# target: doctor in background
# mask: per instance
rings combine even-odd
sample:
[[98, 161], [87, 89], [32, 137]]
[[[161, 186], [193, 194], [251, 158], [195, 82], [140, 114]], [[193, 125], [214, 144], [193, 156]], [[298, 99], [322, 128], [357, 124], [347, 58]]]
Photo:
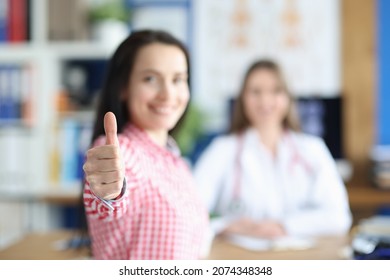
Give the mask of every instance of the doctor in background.
[[216, 234], [222, 233], [235, 234], [270, 239], [286, 236], [311, 236], [344, 234], [350, 229], [351, 219], [346, 190], [336, 168], [334, 160], [322, 139], [299, 132], [299, 124], [293, 113], [293, 99], [287, 88], [280, 69], [273, 61], [262, 60], [256, 62], [248, 69], [234, 109], [230, 135], [217, 137], [202, 155], [195, 167], [195, 177], [202, 196], [210, 212], [214, 217], [212, 223]]

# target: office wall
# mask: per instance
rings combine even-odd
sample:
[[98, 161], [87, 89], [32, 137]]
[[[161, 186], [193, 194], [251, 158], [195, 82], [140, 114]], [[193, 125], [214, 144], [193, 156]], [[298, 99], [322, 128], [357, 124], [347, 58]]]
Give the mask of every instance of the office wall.
[[342, 89], [344, 101], [344, 148], [347, 158], [351, 160], [355, 169], [355, 179], [360, 182], [368, 180], [368, 158], [371, 147], [375, 141], [374, 136], [376, 133], [376, 121], [375, 117], [377, 88], [376, 79], [377, 66], [376, 33], [376, 0], [342, 0], [342, 7]]
[[276, 60], [282, 67], [290, 89], [295, 96], [303, 97], [334, 97], [340, 95], [340, 0], [284, 0], [264, 1], [250, 0], [246, 1], [238, 0], [227, 1], [223, 0], [192, 0], [194, 8], [194, 51], [193, 58], [195, 78], [193, 88], [194, 100], [205, 113], [210, 115], [206, 129], [211, 131], [224, 129], [228, 124], [228, 100], [236, 97], [245, 71], [250, 64], [256, 60], [265, 58]]

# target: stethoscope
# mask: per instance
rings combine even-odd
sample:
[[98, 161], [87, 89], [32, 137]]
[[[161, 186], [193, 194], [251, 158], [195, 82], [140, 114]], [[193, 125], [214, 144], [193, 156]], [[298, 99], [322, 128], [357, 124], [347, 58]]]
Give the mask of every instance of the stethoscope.
[[[237, 145], [238, 143], [237, 151], [235, 159], [235, 168], [233, 186], [232, 198], [228, 206], [229, 213], [233, 216], [237, 216], [242, 215], [245, 211], [245, 205], [241, 196], [241, 186], [240, 181], [242, 174], [242, 168], [240, 160], [244, 144], [244, 137], [243, 133], [239, 133], [237, 137], [238, 137]], [[296, 146], [293, 142], [289, 133], [285, 132], [284, 136], [290, 149], [294, 152], [289, 166], [289, 172], [293, 173], [296, 166], [300, 164], [303, 167], [307, 174], [313, 174], [313, 169], [304, 158], [300, 155]]]

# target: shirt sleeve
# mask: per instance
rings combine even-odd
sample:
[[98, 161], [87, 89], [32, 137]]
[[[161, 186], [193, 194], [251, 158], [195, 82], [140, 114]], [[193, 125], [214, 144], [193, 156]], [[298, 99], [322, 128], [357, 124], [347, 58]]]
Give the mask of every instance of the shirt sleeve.
[[227, 146], [224, 137], [222, 137], [214, 140], [206, 149], [202, 154], [195, 166], [194, 171], [194, 175], [197, 188], [205, 205], [206, 205], [209, 212], [213, 212], [216, 206], [219, 194], [222, 190], [223, 179], [226, 171], [226, 163], [231, 161], [228, 157], [229, 152], [232, 153]]
[[[216, 138], [203, 153], [194, 168], [194, 174], [195, 180], [200, 196], [207, 208], [210, 214], [217, 214], [216, 211], [220, 194], [223, 192], [223, 180], [226, 175], [228, 164], [233, 162], [236, 149], [234, 149], [234, 138], [229, 136]], [[231, 219], [227, 217], [217, 216], [211, 218], [211, 227], [214, 233], [217, 234], [224, 230], [231, 222]]]
[[351, 215], [349, 207], [347, 193], [344, 185], [339, 175], [334, 161], [328, 149], [322, 140], [318, 140], [315, 144], [314, 149], [311, 154], [316, 157], [317, 164], [314, 171], [315, 175], [314, 183], [308, 198], [306, 205], [289, 214], [286, 218], [283, 223], [288, 234], [294, 236], [303, 236], [326, 235], [345, 234], [349, 229], [351, 225]]
[[[83, 196], [86, 214], [87, 214], [89, 218], [103, 220], [110, 220], [119, 218], [123, 216], [129, 206], [130, 194], [131, 192], [128, 185], [129, 179], [136, 168], [137, 156], [129, 140], [125, 136], [118, 135], [118, 139], [123, 158], [125, 162], [125, 175], [123, 188], [120, 196], [114, 200], [106, 200], [94, 194], [90, 187], [89, 182], [86, 181], [84, 189]], [[104, 145], [105, 137], [99, 137], [93, 144], [94, 147]]]

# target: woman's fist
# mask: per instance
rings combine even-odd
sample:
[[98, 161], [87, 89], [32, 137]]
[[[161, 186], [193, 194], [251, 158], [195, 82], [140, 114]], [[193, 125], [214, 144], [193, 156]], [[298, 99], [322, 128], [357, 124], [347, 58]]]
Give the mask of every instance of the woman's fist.
[[106, 143], [102, 146], [95, 147], [87, 151], [86, 156], [86, 161], [83, 167], [86, 177], [87, 182], [88, 182], [93, 193], [101, 198], [109, 200], [114, 199], [120, 195], [123, 186], [125, 169], [121, 154], [117, 134], [117, 125], [115, 115], [109, 111], [104, 118], [104, 126], [106, 137]]

